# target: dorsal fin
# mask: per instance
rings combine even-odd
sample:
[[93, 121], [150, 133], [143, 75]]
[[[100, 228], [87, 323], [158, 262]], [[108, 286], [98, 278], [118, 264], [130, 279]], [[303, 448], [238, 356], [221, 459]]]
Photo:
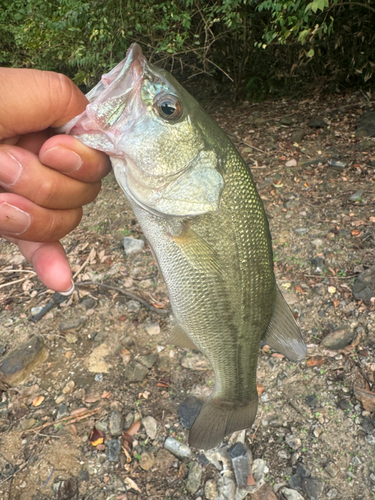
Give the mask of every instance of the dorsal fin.
[[295, 321], [293, 314], [278, 287], [277, 286], [273, 313], [265, 336], [263, 341], [275, 350], [284, 355], [291, 360], [296, 361], [303, 360], [306, 356], [307, 349], [299, 328]]

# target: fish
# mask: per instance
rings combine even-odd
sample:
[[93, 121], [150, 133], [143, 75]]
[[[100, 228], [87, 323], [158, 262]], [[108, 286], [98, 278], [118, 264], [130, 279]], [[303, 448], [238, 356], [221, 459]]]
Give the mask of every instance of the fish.
[[106, 152], [110, 157], [116, 178], [131, 206], [149, 243], [167, 287], [175, 322], [168, 342], [178, 346], [196, 349], [207, 357], [214, 371], [215, 383], [213, 391], [204, 403], [189, 432], [189, 445], [201, 449], [210, 449], [219, 445], [229, 433], [251, 427], [256, 417], [258, 402], [256, 374], [260, 341], [292, 360], [302, 360], [306, 355], [306, 347], [299, 328], [290, 309], [277, 286], [274, 273], [271, 236], [265, 210], [248, 166], [224, 131], [212, 120], [200, 105], [170, 73], [147, 62], [139, 44], [132, 44], [124, 60], [102, 77], [100, 81], [87, 95], [89, 102], [85, 111], [63, 127], [62, 131], [71, 134], [88, 146]]

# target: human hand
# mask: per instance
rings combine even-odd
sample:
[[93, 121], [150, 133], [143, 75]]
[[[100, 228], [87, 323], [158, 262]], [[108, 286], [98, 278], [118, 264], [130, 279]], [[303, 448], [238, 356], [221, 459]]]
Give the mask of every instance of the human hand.
[[64, 135], [53, 135], [52, 127], [59, 127], [83, 111], [88, 103], [84, 95], [66, 76], [55, 73], [35, 70], [0, 68], [0, 236], [17, 245], [24, 256], [33, 266], [41, 281], [48, 287], [60, 292], [66, 292], [72, 288], [72, 274], [63, 248], [58, 240], [67, 234], [77, 226], [82, 216], [82, 206], [94, 200], [100, 190], [101, 180], [110, 170], [110, 161], [104, 153], [88, 148], [72, 137]]

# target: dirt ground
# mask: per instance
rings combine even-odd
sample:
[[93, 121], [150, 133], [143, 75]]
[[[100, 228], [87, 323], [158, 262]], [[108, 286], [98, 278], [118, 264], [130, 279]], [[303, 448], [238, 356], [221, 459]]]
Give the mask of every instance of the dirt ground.
[[[78, 285], [74, 295], [35, 323], [30, 320], [33, 309], [51, 302], [53, 296], [30, 271], [30, 266], [8, 242], [0, 242], [0, 358], [36, 333], [42, 337], [50, 356], [22, 384], [3, 390], [0, 402], [0, 500], [83, 499], [181, 499], [206, 498], [205, 483], [216, 483], [222, 474], [195, 449], [188, 460], [169, 459], [160, 452], [168, 435], [186, 444], [188, 433], [180, 424], [177, 407], [189, 394], [206, 395], [212, 390], [213, 374], [201, 355], [166, 345], [170, 324], [170, 311], [166, 290], [147, 242], [141, 251], [126, 256], [122, 244], [124, 235], [143, 240], [142, 232], [112, 174], [106, 178], [98, 200], [86, 207], [81, 225], [63, 241]], [[354, 136], [359, 118], [374, 105], [361, 92], [300, 100], [271, 100], [259, 104], [213, 101], [208, 112], [221, 124], [250, 165], [269, 218], [273, 238], [275, 267], [278, 283], [299, 322], [308, 348], [308, 359], [297, 364], [261, 350], [259, 358], [258, 381], [261, 394], [257, 420], [245, 436], [254, 457], [264, 459], [268, 468], [266, 481], [282, 499], [281, 486], [288, 486], [299, 462], [310, 469], [313, 477], [323, 481], [323, 491], [315, 498], [366, 499], [375, 498], [375, 431], [371, 421], [371, 393], [365, 407], [354, 396], [354, 387], [371, 390], [375, 379], [375, 302], [356, 300], [351, 290], [356, 277], [375, 262], [375, 139]], [[115, 410], [124, 416], [126, 428], [150, 415], [158, 424], [152, 439], [142, 426], [131, 427], [128, 447], [115, 462], [107, 459]], [[354, 341], [342, 350], [328, 350], [321, 341], [338, 327], [353, 333]], [[204, 470], [199, 488], [193, 495], [185, 488], [189, 469], [198, 460]], [[59, 481], [77, 477], [80, 494], [57, 493]], [[94, 447], [91, 433], [94, 425], [103, 431], [104, 442]], [[132, 381], [133, 360], [140, 361], [144, 371], [137, 381]], [[147, 470], [140, 466], [141, 456], [148, 452], [153, 465]], [[310, 127], [307, 122], [316, 116], [325, 122], [318, 128]], [[315, 496], [299, 490], [303, 499]], [[358, 200], [348, 199], [361, 189]]]

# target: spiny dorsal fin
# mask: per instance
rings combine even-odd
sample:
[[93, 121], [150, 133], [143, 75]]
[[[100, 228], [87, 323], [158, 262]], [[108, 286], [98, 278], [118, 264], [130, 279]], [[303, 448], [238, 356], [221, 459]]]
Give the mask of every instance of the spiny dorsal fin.
[[172, 344], [184, 348], [199, 350], [188, 335], [177, 322], [172, 328], [171, 333], [167, 340], [167, 344]]
[[275, 350], [284, 355], [291, 360], [298, 361], [305, 358], [307, 349], [299, 328], [295, 321], [294, 317], [279, 288], [277, 287], [273, 314], [263, 341]]

